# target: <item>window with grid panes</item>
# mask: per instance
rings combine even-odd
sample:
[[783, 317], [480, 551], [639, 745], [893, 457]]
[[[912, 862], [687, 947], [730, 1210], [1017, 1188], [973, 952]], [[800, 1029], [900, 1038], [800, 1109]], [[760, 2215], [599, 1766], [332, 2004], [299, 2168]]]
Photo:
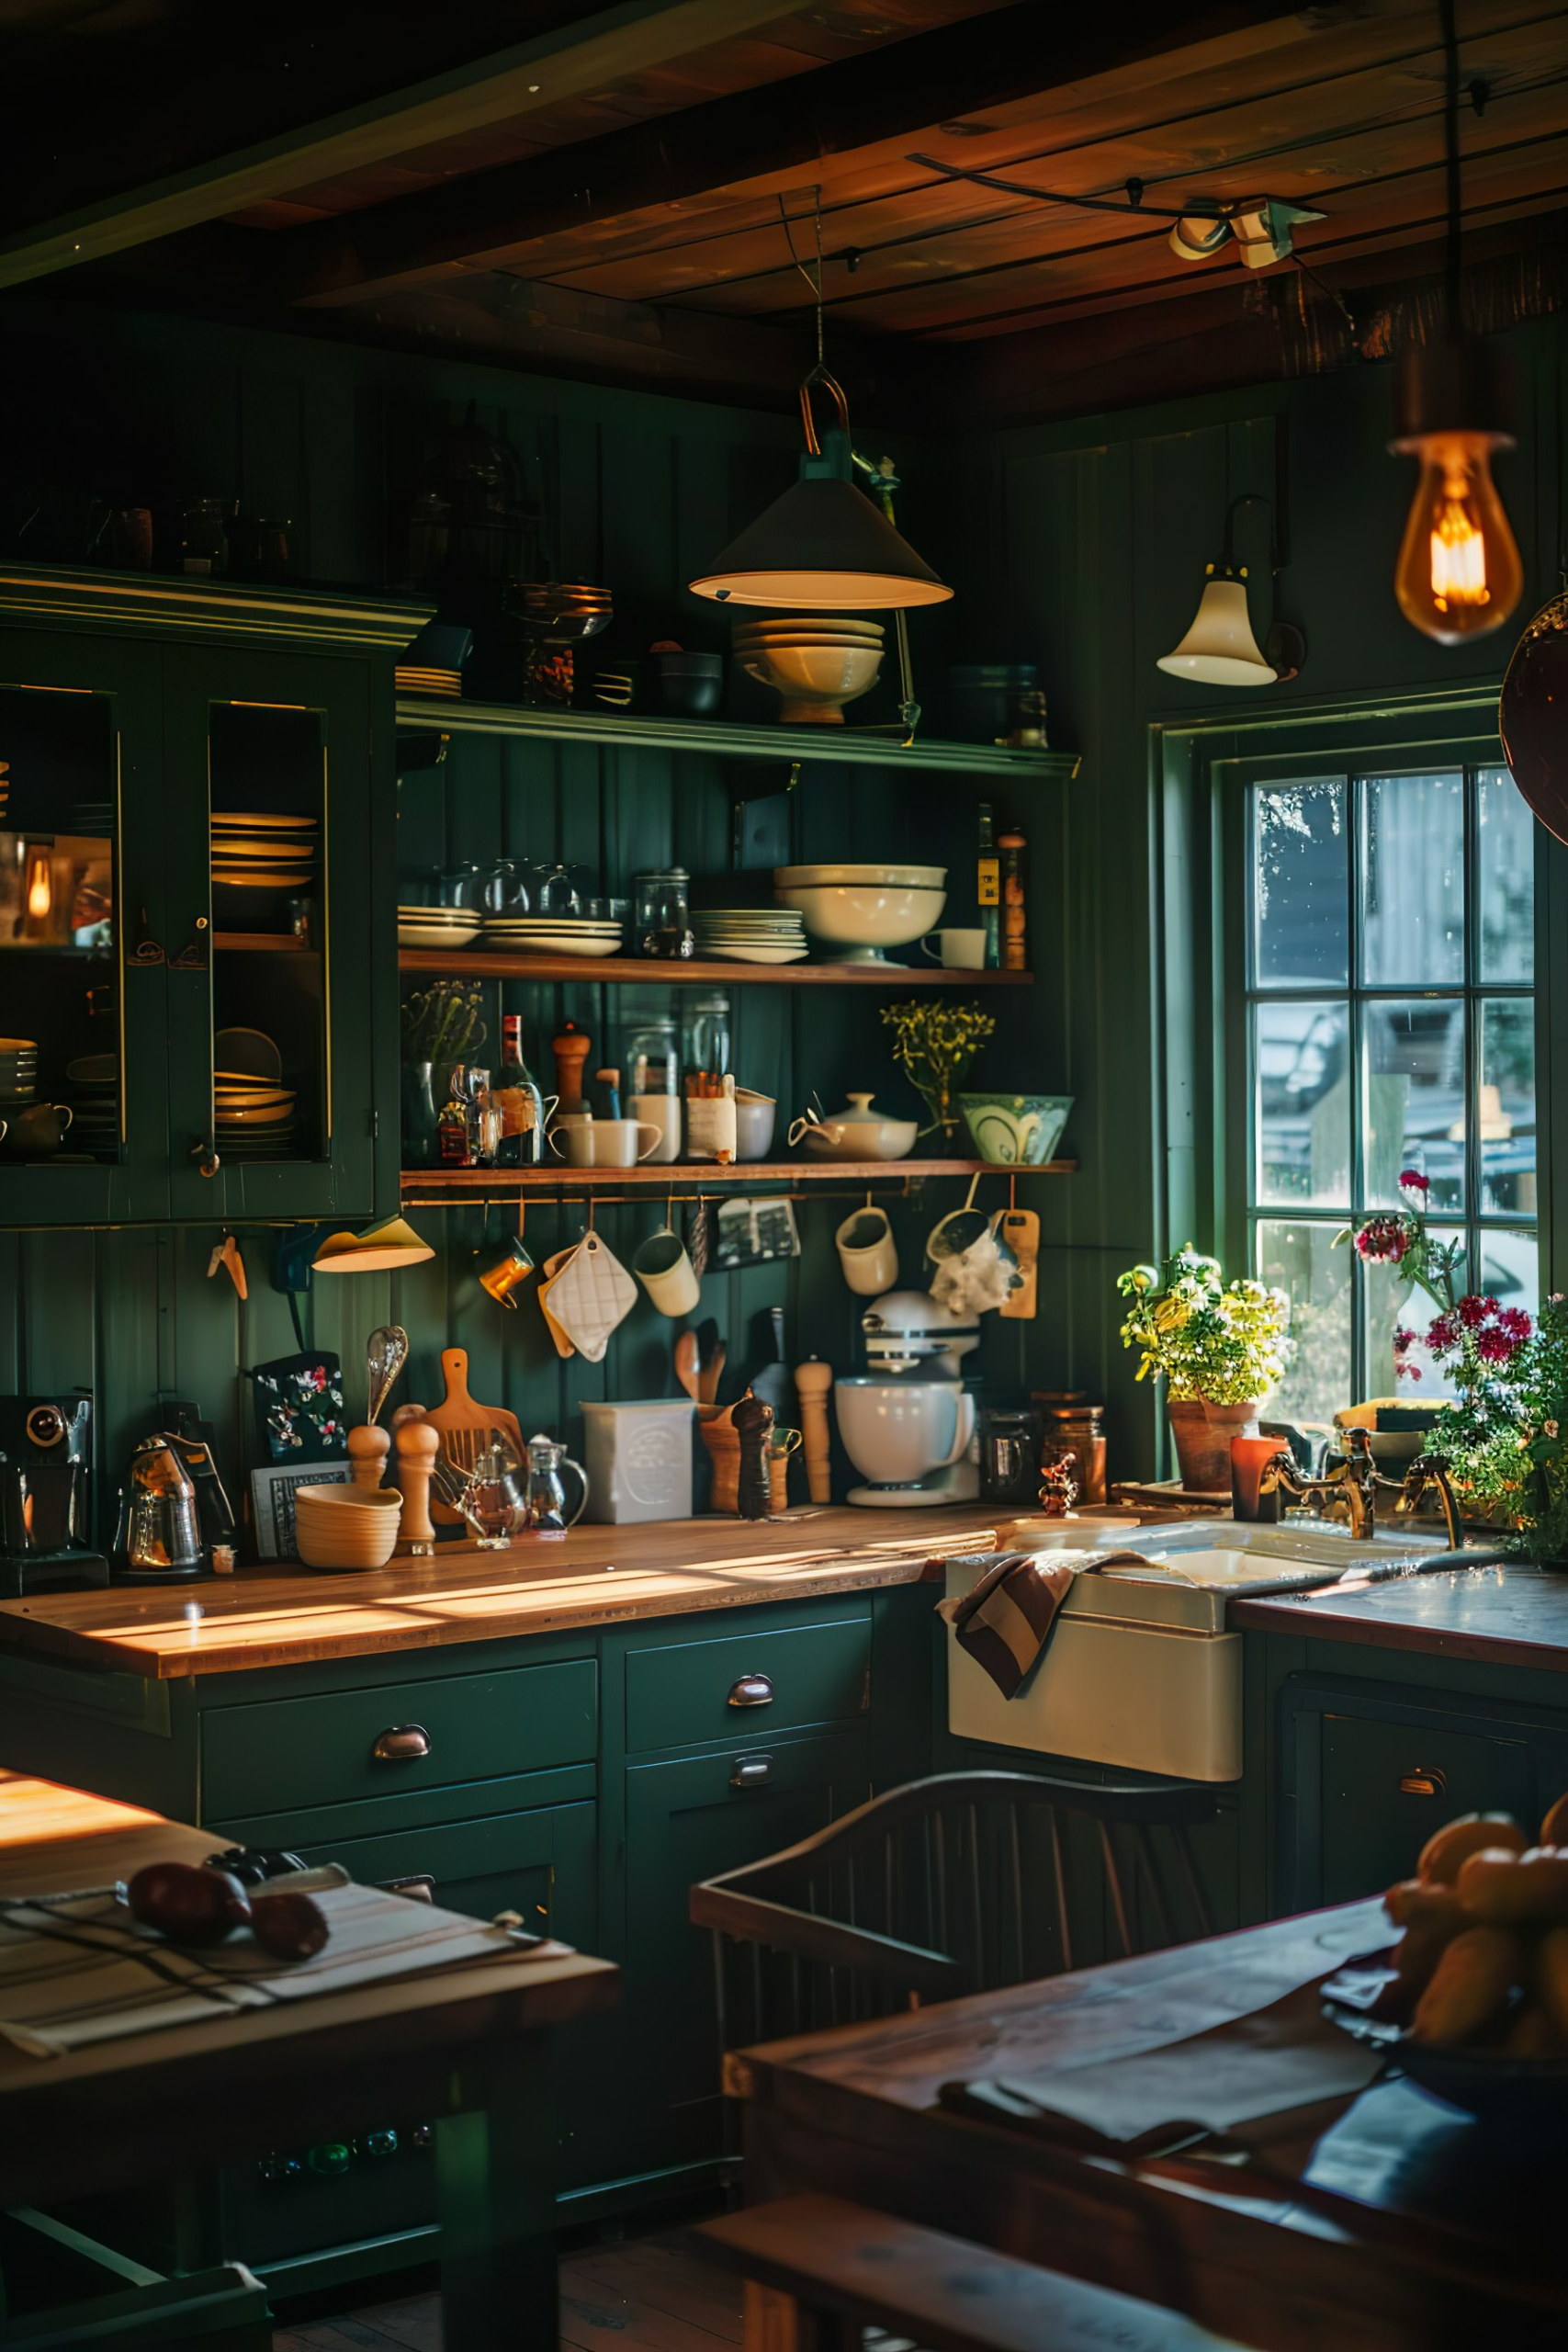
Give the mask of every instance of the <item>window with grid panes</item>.
[[1401, 1208], [1400, 1172], [1423, 1173], [1433, 1229], [1466, 1242], [1465, 1283], [1534, 1312], [1538, 1304], [1533, 821], [1506, 767], [1485, 764], [1405, 769], [1391, 763], [1247, 785], [1247, 1014], [1251, 1116], [1247, 1213], [1253, 1270], [1292, 1295], [1295, 1354], [1273, 1406], [1286, 1419], [1324, 1421], [1350, 1397], [1404, 1393], [1423, 1401], [1448, 1393], [1421, 1340], [1404, 1359], [1420, 1378], [1394, 1381], [1393, 1332], [1401, 1325], [1423, 1336], [1436, 1309], [1387, 1266], [1366, 1266], [1342, 1236], [1372, 1211]]

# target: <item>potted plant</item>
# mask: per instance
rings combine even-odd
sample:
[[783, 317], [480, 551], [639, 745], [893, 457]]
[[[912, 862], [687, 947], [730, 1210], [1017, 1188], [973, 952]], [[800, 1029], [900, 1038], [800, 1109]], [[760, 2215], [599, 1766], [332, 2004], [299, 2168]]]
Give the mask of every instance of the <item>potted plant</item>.
[[973, 1002], [943, 1002], [930, 999], [910, 1001], [882, 1008], [881, 1019], [894, 1030], [893, 1057], [921, 1096], [930, 1116], [919, 1132], [921, 1136], [940, 1132], [942, 1144], [950, 1147], [961, 1123], [956, 1095], [976, 1050], [994, 1034], [996, 1022]]
[[1260, 1403], [1282, 1374], [1288, 1351], [1289, 1301], [1283, 1293], [1246, 1277], [1224, 1283], [1219, 1261], [1187, 1244], [1155, 1265], [1136, 1265], [1118, 1277], [1117, 1287], [1130, 1306], [1120, 1333], [1124, 1346], [1141, 1351], [1137, 1378], [1164, 1376], [1167, 1406], [1183, 1487], [1195, 1492], [1229, 1494], [1231, 1436], [1255, 1433]]

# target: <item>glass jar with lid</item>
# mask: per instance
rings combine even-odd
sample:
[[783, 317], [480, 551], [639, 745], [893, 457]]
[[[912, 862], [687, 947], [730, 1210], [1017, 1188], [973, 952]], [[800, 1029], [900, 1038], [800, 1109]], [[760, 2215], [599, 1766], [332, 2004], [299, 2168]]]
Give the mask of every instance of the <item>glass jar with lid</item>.
[[641, 954], [668, 958], [690, 957], [695, 946], [689, 918], [689, 874], [686, 869], [672, 867], [642, 871], [634, 877], [634, 938]]
[[681, 1065], [679, 1026], [673, 1015], [657, 1015], [626, 1023], [621, 1046], [621, 1068], [627, 1098], [659, 1095], [678, 1096]]
[[733, 1071], [730, 1002], [723, 993], [695, 997], [684, 1010], [682, 1041], [682, 1060], [686, 1069], [721, 1077]]

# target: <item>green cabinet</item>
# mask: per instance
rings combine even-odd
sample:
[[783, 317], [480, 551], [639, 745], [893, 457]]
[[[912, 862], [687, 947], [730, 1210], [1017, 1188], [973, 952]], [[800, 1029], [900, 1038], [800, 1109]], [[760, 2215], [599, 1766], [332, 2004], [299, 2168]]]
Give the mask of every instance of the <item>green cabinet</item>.
[[626, 1948], [622, 2041], [637, 2109], [630, 2126], [636, 2154], [646, 2165], [678, 2165], [717, 2155], [722, 2141], [714, 1982], [707, 1936], [689, 1922], [688, 1894], [693, 1883], [791, 1845], [865, 1800], [872, 1792], [868, 1734], [858, 1729], [771, 1741], [759, 1735], [705, 1756], [634, 1762], [626, 1775]]
[[1280, 1803], [1274, 1910], [1286, 1913], [1373, 1894], [1412, 1873], [1422, 1845], [1436, 1829], [1464, 1812], [1503, 1810], [1530, 1828], [1568, 1781], [1568, 1717], [1533, 1707], [1359, 1679], [1299, 1676], [1286, 1679], [1280, 1691]]
[[[419, 608], [270, 591], [10, 568], [0, 585], [0, 1027], [36, 1048], [35, 1101], [0, 1103], [0, 1224], [73, 1225], [250, 1217], [358, 1218], [394, 1203], [397, 1135], [390, 662], [425, 617]], [[269, 1083], [272, 1098], [257, 1107], [232, 1095], [231, 1074]]]

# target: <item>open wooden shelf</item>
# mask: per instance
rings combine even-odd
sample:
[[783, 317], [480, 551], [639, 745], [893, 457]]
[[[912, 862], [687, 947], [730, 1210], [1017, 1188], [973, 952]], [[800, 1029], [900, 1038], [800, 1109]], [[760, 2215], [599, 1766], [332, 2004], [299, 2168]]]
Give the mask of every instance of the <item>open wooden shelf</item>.
[[1019, 784], [1067, 784], [1077, 773], [1080, 758], [1073, 752], [1015, 750], [987, 744], [921, 741], [906, 747], [894, 733], [880, 734], [846, 725], [756, 725], [473, 702], [398, 695], [396, 722], [401, 729], [456, 736], [468, 734], [643, 748], [725, 758], [793, 763], [819, 760], [937, 775], [967, 775]]
[[403, 1170], [400, 1181], [404, 1203], [457, 1204], [479, 1196], [493, 1199], [534, 1192], [604, 1192], [627, 1187], [666, 1192], [728, 1186], [743, 1189], [759, 1183], [840, 1181], [859, 1185], [987, 1175], [1004, 1179], [1072, 1174], [1079, 1165], [1076, 1159], [1060, 1159], [1031, 1168], [964, 1159], [921, 1159], [856, 1160], [823, 1159], [742, 1163], [722, 1166], [713, 1163], [645, 1163], [630, 1168], [575, 1169], [558, 1164], [525, 1167]]
[[673, 985], [867, 986], [885, 989], [964, 989], [992, 986], [1032, 986], [1032, 973], [1010, 970], [949, 970], [937, 966], [908, 967], [805, 962], [775, 967], [725, 960], [672, 959], [618, 956], [602, 957], [485, 953], [478, 949], [399, 949], [400, 971], [525, 981], [558, 980], [661, 987]]
[[219, 930], [213, 933], [213, 949], [230, 953], [250, 953], [287, 955], [310, 955], [320, 952], [291, 934], [242, 931], [238, 932]]

